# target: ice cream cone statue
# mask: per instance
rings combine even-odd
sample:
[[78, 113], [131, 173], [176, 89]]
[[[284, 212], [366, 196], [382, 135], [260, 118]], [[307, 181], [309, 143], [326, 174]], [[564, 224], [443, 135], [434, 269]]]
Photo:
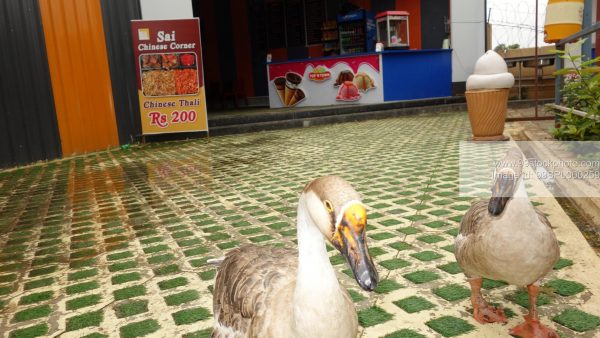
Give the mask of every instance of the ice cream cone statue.
[[467, 79], [465, 92], [468, 112], [473, 134], [473, 141], [500, 141], [509, 139], [503, 133], [506, 116], [508, 96], [510, 88], [514, 85], [514, 76], [508, 72], [506, 63], [502, 57], [495, 52], [490, 50], [478, 59], [474, 68], [474, 73]]
[[294, 96], [298, 88], [298, 86], [302, 80], [302, 77], [298, 74], [290, 72], [288, 74], [287, 72], [285, 79], [286, 79], [285, 86], [285, 99], [284, 103], [286, 106], [290, 105], [290, 102]]

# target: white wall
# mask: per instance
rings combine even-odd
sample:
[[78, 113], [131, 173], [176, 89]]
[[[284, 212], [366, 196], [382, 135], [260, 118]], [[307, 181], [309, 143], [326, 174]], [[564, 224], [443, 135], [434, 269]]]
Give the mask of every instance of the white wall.
[[451, 32], [452, 64], [452, 82], [459, 82], [466, 81], [467, 77], [472, 74], [474, 65], [477, 59], [485, 53], [485, 14], [484, 1], [480, 0], [452, 0], [450, 3]]
[[142, 18], [147, 20], [158, 19], [176, 19], [193, 18], [193, 12], [191, 0], [140, 0], [141, 6]]

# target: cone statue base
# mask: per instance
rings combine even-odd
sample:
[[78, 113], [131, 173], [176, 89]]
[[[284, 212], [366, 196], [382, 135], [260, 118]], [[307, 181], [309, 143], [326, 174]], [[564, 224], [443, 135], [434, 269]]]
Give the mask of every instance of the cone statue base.
[[506, 118], [509, 89], [501, 89], [469, 90], [465, 92], [468, 113], [473, 134], [473, 141], [500, 141], [508, 139], [503, 135], [505, 119]]

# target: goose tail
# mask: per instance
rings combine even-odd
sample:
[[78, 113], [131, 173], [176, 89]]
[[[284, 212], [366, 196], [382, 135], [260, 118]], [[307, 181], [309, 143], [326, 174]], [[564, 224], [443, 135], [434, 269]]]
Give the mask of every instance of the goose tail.
[[225, 259], [225, 256], [220, 256], [222, 257], [212, 259], [208, 259], [207, 262], [209, 264], [213, 265], [214, 267], [218, 267], [222, 264]]

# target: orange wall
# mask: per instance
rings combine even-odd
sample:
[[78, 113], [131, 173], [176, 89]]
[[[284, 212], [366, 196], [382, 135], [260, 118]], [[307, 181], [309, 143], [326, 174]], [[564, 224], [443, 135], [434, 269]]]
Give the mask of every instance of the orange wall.
[[51, 79], [63, 154], [65, 156], [104, 149], [119, 145], [113, 102], [111, 83], [106, 50], [101, 9], [99, 0], [39, 0], [44, 31]]
[[404, 10], [410, 12], [409, 21], [410, 47], [412, 49], [421, 49], [421, 21], [420, 0], [396, 0], [396, 10]]
[[251, 50], [251, 41], [248, 19], [248, 15], [247, 0], [233, 0], [231, 3], [231, 17], [235, 55], [236, 71], [236, 78], [244, 81], [244, 89], [247, 96], [254, 96], [253, 79], [253, 74]]

